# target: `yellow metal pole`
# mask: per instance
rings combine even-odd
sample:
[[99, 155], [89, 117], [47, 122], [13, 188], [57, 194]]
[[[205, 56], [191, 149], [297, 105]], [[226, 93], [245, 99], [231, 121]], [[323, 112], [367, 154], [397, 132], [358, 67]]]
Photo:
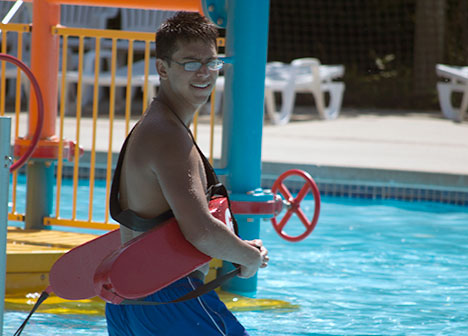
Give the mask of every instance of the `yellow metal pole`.
[[129, 127], [131, 112], [131, 97], [132, 89], [131, 85], [133, 66], [133, 50], [134, 42], [133, 40], [129, 40], [128, 56], [127, 63], [127, 81], [126, 96], [125, 119], [125, 135], [128, 135], [129, 131]]
[[[16, 94], [15, 99], [15, 129], [14, 134], [15, 140], [19, 135], [19, 131], [21, 103], [21, 76], [22, 74], [20, 69], [18, 67], [17, 72], [16, 88], [15, 90]], [[11, 213], [16, 214], [17, 188], [18, 173], [16, 169], [12, 174], [12, 206]], [[18, 40], [17, 51], [18, 59], [22, 60], [23, 56], [23, 33], [18, 31]]]
[[145, 53], [144, 57], [145, 61], [144, 66], [144, 80], [143, 99], [143, 103], [142, 101], [143, 109], [143, 114], [146, 109], [147, 105], [148, 85], [149, 68], [150, 50], [150, 43], [149, 41], [145, 41]]
[[[76, 150], [79, 151], [80, 137], [81, 116], [82, 104], [82, 86], [83, 66], [84, 44], [84, 40], [83, 36], [80, 36], [79, 41], [79, 50], [78, 54], [79, 59], [78, 68], [78, 77], [76, 105]], [[72, 219], [76, 219], [76, 211], [77, 195], [79, 172], [79, 154], [75, 152], [74, 160], [73, 183], [73, 200], [72, 215]]]
[[63, 157], [63, 143], [64, 121], [66, 102], [66, 71], [63, 69], [67, 69], [67, 56], [68, 40], [68, 36], [64, 35], [62, 42], [62, 69], [61, 88], [60, 111], [59, 141], [58, 160], [57, 170], [56, 185], [56, 218], [60, 218], [60, 201], [62, 181]]
[[[106, 200], [109, 199], [110, 189], [111, 184], [112, 166], [112, 153], [113, 131], [114, 122], [115, 102], [115, 83], [116, 61], [116, 55], [117, 51], [116, 44], [116, 38], [112, 38], [112, 47], [111, 70], [111, 83], [109, 101], [109, 139], [108, 150], [107, 163], [106, 186]], [[106, 206], [105, 215], [105, 223], [109, 223], [109, 210]]]
[[95, 42], [95, 75], [94, 80], [93, 103], [93, 122], [92, 140], [92, 144], [90, 166], [90, 174], [89, 178], [90, 182], [89, 196], [89, 200], [88, 221], [91, 222], [93, 217], [93, 200], [94, 196], [95, 174], [96, 148], [97, 126], [98, 109], [99, 95], [99, 88], [98, 83], [100, 64], [100, 45], [101, 39], [98, 37]]
[[214, 132], [215, 110], [215, 104], [216, 88], [214, 88], [211, 95], [211, 99], [210, 118], [210, 135], [209, 156], [209, 161], [211, 165], [213, 165], [214, 147]]
[[198, 132], [198, 120], [200, 109], [199, 107], [194, 114], [193, 123], [193, 134], [195, 141], [197, 140]]
[[[1, 75], [0, 90], [0, 116], [4, 116], [5, 112], [5, 103], [6, 95], [5, 97], [6, 87], [6, 80], [5, 76], [6, 68], [6, 62], [2, 61], [1, 64], [1, 70], [0, 77]], [[2, 34], [1, 52], [6, 54], [7, 39], [7, 35], [5, 30], [2, 30], [1, 34]]]

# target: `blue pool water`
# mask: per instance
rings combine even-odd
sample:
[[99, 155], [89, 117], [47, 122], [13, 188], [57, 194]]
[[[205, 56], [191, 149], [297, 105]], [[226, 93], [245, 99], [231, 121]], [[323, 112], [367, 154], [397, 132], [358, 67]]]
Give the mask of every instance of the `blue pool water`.
[[[288, 243], [279, 238], [268, 221], [262, 223], [261, 236], [269, 250], [271, 261], [269, 267], [260, 271], [257, 297], [285, 300], [300, 306], [299, 310], [290, 312], [272, 311], [235, 313], [237, 317], [246, 327], [252, 336], [267, 335], [290, 336], [315, 335], [468, 335], [468, 209], [464, 207], [425, 202], [382, 201], [323, 197], [321, 216], [315, 231], [304, 241], [297, 243]], [[37, 313], [31, 321], [22, 335], [107, 335], [104, 317], [51, 315]], [[5, 334], [12, 334], [27, 315], [22, 312], [5, 312]], [[313, 208], [313, 200], [305, 200], [304, 205], [310, 213]]]

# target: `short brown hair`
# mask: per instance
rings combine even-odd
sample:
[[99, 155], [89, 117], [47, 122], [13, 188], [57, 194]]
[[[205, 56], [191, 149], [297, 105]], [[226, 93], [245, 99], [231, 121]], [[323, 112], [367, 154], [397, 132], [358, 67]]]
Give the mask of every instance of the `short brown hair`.
[[218, 30], [207, 18], [195, 12], [178, 12], [176, 15], [168, 19], [156, 32], [156, 58], [170, 60], [177, 47], [177, 41], [187, 42], [201, 40], [209, 43], [213, 43], [216, 47], [216, 40], [218, 36]]

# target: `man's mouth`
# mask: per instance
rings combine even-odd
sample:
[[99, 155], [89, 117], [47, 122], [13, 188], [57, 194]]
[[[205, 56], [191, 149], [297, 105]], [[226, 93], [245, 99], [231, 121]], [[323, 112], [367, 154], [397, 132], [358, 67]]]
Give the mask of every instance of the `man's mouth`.
[[201, 89], [205, 89], [209, 87], [210, 85], [210, 83], [195, 83], [197, 84], [192, 84], [193, 87]]

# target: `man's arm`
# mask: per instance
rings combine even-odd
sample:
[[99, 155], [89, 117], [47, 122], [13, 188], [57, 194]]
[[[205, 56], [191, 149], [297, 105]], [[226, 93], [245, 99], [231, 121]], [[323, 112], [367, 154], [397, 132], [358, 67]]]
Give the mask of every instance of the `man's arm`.
[[202, 252], [212, 257], [235, 263], [241, 265], [241, 276], [246, 278], [254, 275], [259, 267], [266, 267], [267, 251], [259, 240], [251, 242], [241, 240], [222, 222], [213, 217], [209, 211], [203, 180], [199, 176], [204, 176], [205, 172], [201, 163], [199, 153], [185, 130], [177, 125], [166, 125], [165, 129], [151, 134], [154, 139], [149, 140], [151, 151], [151, 167], [156, 175], [164, 195], [173, 212], [186, 239]]

